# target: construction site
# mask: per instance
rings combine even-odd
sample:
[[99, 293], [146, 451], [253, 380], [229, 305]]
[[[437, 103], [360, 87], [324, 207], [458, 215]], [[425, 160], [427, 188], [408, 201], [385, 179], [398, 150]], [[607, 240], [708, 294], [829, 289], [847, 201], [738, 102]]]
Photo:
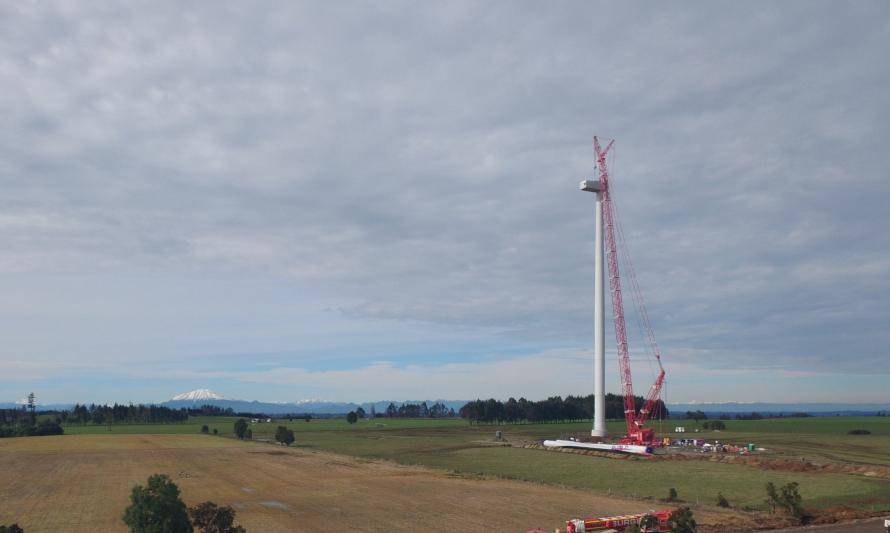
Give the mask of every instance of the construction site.
[[96, 2], [52, 1], [0, 3], [0, 458], [0, 533], [287, 533], [303, 531], [489, 533], [890, 533], [890, 216], [890, 89], [890, 0], [788, 0], [770, 3], [719, 1], [689, 3], [474, 1]]

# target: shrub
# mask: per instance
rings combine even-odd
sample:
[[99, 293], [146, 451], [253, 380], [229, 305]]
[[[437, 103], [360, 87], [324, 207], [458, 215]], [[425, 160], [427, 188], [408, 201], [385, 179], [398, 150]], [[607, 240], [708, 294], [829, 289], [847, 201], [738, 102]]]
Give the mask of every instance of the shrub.
[[349, 424], [354, 424], [358, 421], [358, 416], [356, 412], [352, 411], [350, 411], [347, 415], [346, 419]]
[[646, 531], [658, 531], [658, 527], [659, 523], [658, 518], [650, 514], [646, 514], [641, 520], [639, 525], [639, 529], [641, 532]]
[[214, 428], [212, 431], [213, 435], [218, 435], [218, 429]]
[[854, 429], [849, 431], [848, 432], [849, 435], [869, 435], [872, 433], [868, 430], [864, 429]]
[[802, 499], [798, 489], [800, 485], [796, 482], [792, 482], [785, 485], [781, 489], [781, 493], [780, 497], [785, 508], [794, 516], [798, 518], [804, 518], [805, 513], [801, 505]]
[[17, 524], [15, 523], [8, 526], [0, 525], [0, 533], [24, 533], [24, 530]]
[[678, 494], [676, 489], [672, 487], [669, 490], [668, 496], [665, 501], [670, 502], [674, 502], [678, 501]]
[[697, 524], [693, 516], [693, 513], [689, 507], [680, 507], [672, 513], [669, 520], [671, 533], [694, 533], [697, 529]]
[[799, 492], [799, 485], [796, 481], [784, 484], [778, 492], [775, 486], [771, 481], [766, 486], [767, 497], [766, 502], [775, 511], [776, 507], [780, 507], [786, 510], [793, 516], [800, 519], [805, 519], [807, 515], [801, 504], [802, 498]]
[[718, 493], [717, 500], [717, 506], [725, 508], [729, 508], [730, 504], [726, 498], [721, 494], [723, 493]]
[[130, 497], [131, 505], [124, 511], [123, 520], [133, 533], [191, 533], [193, 529], [188, 516], [186, 506], [180, 497], [179, 488], [165, 475], [157, 474], [149, 477], [145, 487], [137, 485], [133, 489]]
[[218, 507], [214, 502], [208, 501], [188, 509], [188, 512], [194, 526], [200, 533], [246, 533], [243, 527], [234, 525], [235, 511], [231, 506]]
[[294, 432], [284, 426], [278, 426], [275, 435], [275, 440], [280, 443], [284, 444], [288, 446], [294, 442], [295, 440]]
[[209, 428], [207, 424], [203, 424], [201, 428], [201, 433], [204, 434], [208, 434], [209, 432]]
[[234, 434], [240, 439], [244, 439], [246, 435], [248, 428], [246, 419], [240, 418], [234, 424]]
[[725, 430], [726, 428], [725, 423], [720, 420], [711, 420], [703, 424], [703, 429], [720, 430]]

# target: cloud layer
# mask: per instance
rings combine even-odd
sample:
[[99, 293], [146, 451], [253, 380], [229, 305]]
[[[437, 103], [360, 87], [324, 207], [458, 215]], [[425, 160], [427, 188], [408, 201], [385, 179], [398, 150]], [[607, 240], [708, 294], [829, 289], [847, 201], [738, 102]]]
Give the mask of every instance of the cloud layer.
[[[694, 372], [803, 371], [827, 374], [886, 374], [890, 252], [888, 136], [888, 5], [877, 1], [838, 9], [830, 2], [790, 2], [756, 9], [732, 3], [702, 3], [680, 11], [649, 6], [610, 8], [574, 2], [549, 7], [534, 3], [336, 4], [286, 2], [253, 7], [232, 3], [180, 5], [11, 4], [0, 8], [0, 188], [0, 283], [7, 296], [0, 304], [0, 362], [40, 387], [59, 382], [71, 367], [94, 368], [89, 377], [114, 375], [122, 367], [152, 365], [181, 370], [239, 372], [263, 359], [286, 372], [335, 371], [390, 361], [398, 368], [420, 364], [470, 364], [481, 359], [520, 360], [556, 349], [579, 350], [589, 343], [592, 284], [592, 203], [575, 185], [592, 171], [591, 135], [615, 137], [614, 190], [637, 271], [668, 361]], [[436, 396], [470, 393], [442, 376]], [[555, 388], [560, 380], [539, 374], [538, 389]]]

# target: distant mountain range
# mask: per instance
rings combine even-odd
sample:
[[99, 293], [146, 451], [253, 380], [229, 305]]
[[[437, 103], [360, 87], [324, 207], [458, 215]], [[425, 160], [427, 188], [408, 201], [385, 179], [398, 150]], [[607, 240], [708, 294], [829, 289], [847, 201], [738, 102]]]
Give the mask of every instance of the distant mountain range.
[[693, 402], [695, 403], [667, 404], [672, 416], [689, 411], [701, 411], [707, 413], [720, 414], [724, 413], [728, 414], [749, 413], [756, 412], [764, 414], [788, 414], [800, 412], [811, 414], [828, 414], [832, 415], [839, 414], [873, 414], [879, 412], [890, 412], [890, 403], [883, 404], [871, 403], [790, 403], [746, 402]]
[[[457, 411], [465, 404], [467, 400], [446, 400], [384, 401], [357, 403], [351, 402], [336, 402], [312, 399], [292, 402], [266, 402], [230, 399], [209, 389], [197, 389], [173, 396], [170, 400], [156, 403], [170, 408], [197, 407], [204, 405], [212, 405], [223, 409], [230, 408], [236, 412], [248, 412], [272, 415], [293, 414], [341, 415], [362, 407], [367, 412], [371, 411], [372, 405], [376, 412], [383, 413], [391, 402], [397, 407], [405, 403], [418, 404], [425, 401], [429, 407], [438, 402]], [[872, 414], [879, 412], [890, 412], [890, 403], [883, 404], [871, 403], [821, 403], [713, 402], [693, 402], [687, 403], [667, 404], [673, 416], [690, 411], [702, 411], [709, 414], [731, 414], [756, 412], [764, 414], [789, 414], [799, 412], [817, 415]], [[38, 408], [44, 410], [63, 410], [72, 408], [74, 404], [38, 404]], [[22, 404], [18, 402], [0, 402], [0, 408], [20, 408]]]
[[223, 409], [230, 408], [236, 412], [262, 413], [271, 415], [290, 414], [305, 414], [332, 415], [345, 414], [360, 407], [369, 413], [372, 406], [376, 412], [384, 412], [390, 403], [399, 406], [406, 403], [418, 404], [425, 401], [429, 407], [438, 402], [458, 411], [466, 402], [461, 400], [382, 401], [361, 403], [345, 402], [335, 402], [311, 399], [292, 402], [265, 402], [231, 399], [226, 398], [208, 389], [198, 389], [174, 396], [171, 400], [159, 404], [170, 408], [199, 407], [203, 405], [212, 405]]

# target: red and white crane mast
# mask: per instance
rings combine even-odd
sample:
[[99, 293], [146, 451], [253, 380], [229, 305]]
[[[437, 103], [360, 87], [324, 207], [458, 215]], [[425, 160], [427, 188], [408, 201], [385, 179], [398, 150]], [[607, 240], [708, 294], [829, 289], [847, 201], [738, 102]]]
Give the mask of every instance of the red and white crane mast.
[[[608, 261], [609, 281], [613, 313], [613, 320], [617, 344], [622, 391], [624, 398], [624, 410], [627, 433], [621, 442], [628, 444], [639, 444], [648, 445], [654, 442], [655, 437], [653, 429], [643, 427], [653, 410], [660, 395], [664, 380], [665, 374], [660, 357], [660, 351], [655, 340], [639, 287], [636, 281], [632, 266], [628, 270], [630, 277], [630, 285], [640, 311], [641, 321], [646, 329], [647, 339], [651, 346], [659, 368], [659, 374], [649, 391], [641, 410], [637, 414], [634, 396], [623, 304], [622, 287], [619, 269], [615, 226], [616, 218], [611, 195], [610, 179], [606, 159], [608, 153], [614, 144], [614, 139], [603, 150], [598, 138], [594, 136], [594, 142], [602, 196], [602, 213], [604, 225], [604, 238]], [[619, 235], [624, 239], [619, 227]]]

